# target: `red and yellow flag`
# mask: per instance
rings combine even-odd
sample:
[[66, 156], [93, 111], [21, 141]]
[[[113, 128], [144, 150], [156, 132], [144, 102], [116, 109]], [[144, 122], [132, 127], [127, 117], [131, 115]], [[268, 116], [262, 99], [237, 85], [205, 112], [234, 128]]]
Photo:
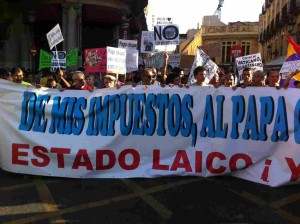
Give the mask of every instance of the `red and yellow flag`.
[[296, 43], [294, 41], [290, 36], [286, 34], [286, 36], [288, 43], [287, 53], [286, 57], [286, 61], [291, 61], [300, 60], [300, 46]]
[[[300, 47], [290, 36], [286, 34], [287, 42], [288, 40], [288, 45], [286, 57], [286, 62], [293, 61], [295, 61], [300, 60]], [[293, 78], [296, 80], [300, 80], [300, 72], [298, 72]]]

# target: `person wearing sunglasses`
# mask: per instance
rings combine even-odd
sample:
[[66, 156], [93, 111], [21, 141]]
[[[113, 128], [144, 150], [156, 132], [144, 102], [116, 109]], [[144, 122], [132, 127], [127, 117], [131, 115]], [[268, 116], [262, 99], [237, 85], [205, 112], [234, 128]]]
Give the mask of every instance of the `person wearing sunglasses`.
[[154, 73], [152, 68], [145, 68], [143, 72], [141, 74], [141, 81], [136, 84], [139, 85], [160, 85], [160, 82], [156, 80], [156, 75]]
[[94, 90], [89, 86], [86, 84], [85, 78], [85, 74], [81, 71], [75, 71], [72, 78], [73, 78], [73, 85], [72, 85], [66, 89], [77, 90], [89, 90], [91, 92]]

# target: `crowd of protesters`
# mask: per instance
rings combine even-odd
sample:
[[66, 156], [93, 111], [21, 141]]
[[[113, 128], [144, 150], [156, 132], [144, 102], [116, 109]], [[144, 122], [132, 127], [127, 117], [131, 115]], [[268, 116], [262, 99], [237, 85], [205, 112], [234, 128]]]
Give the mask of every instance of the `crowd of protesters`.
[[15, 67], [11, 69], [5, 68], [0, 68], [0, 78], [8, 80], [19, 84], [36, 86], [38, 88], [42, 87], [58, 89], [61, 91], [68, 89], [77, 90], [87, 90], [91, 92], [96, 89], [109, 88], [114, 87], [119, 88], [125, 85], [130, 85], [134, 86], [139, 85], [159, 85], [163, 87], [167, 85], [171, 87], [176, 86], [182, 87], [197, 86], [211, 86], [216, 88], [223, 87], [230, 87], [234, 90], [239, 87], [241, 88], [252, 87], [265, 87], [288, 88], [292, 79], [295, 88], [300, 88], [300, 81], [294, 78], [300, 71], [291, 72], [285, 80], [281, 80], [281, 74], [276, 70], [272, 70], [267, 73], [262, 70], [256, 70], [249, 68], [244, 69], [241, 76], [235, 75], [233, 71], [223, 72], [221, 69], [219, 73], [214, 74], [212, 78], [207, 83], [207, 69], [203, 66], [196, 67], [193, 71], [194, 82], [188, 85], [189, 74], [185, 74], [184, 69], [177, 67], [172, 67], [168, 62], [168, 54], [164, 55], [163, 67], [159, 69], [153, 67], [147, 68], [141, 64], [138, 66], [138, 70], [124, 74], [99, 73], [87, 74], [84, 72], [84, 68], [80, 67], [76, 71], [72, 70], [66, 72], [61, 69], [56, 69], [55, 73], [48, 69], [42, 69], [36, 74], [21, 67]]

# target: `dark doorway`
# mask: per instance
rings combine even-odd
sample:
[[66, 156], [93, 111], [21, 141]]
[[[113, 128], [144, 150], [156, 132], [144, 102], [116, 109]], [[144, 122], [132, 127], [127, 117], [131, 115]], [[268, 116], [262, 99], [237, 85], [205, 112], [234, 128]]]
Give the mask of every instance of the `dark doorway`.
[[83, 22], [82, 41], [82, 47], [84, 51], [84, 49], [95, 48], [100, 48], [113, 45], [113, 37], [114, 25], [105, 23], [96, 22], [92, 22], [88, 21], [90, 22]]

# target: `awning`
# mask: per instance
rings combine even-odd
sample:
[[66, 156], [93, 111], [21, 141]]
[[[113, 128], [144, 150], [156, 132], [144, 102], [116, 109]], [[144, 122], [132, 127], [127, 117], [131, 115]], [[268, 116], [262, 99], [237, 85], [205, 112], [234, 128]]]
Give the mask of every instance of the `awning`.
[[271, 62], [264, 64], [268, 66], [277, 65], [282, 65], [286, 60], [286, 56], [282, 56], [278, 58], [273, 61], [272, 60]]

